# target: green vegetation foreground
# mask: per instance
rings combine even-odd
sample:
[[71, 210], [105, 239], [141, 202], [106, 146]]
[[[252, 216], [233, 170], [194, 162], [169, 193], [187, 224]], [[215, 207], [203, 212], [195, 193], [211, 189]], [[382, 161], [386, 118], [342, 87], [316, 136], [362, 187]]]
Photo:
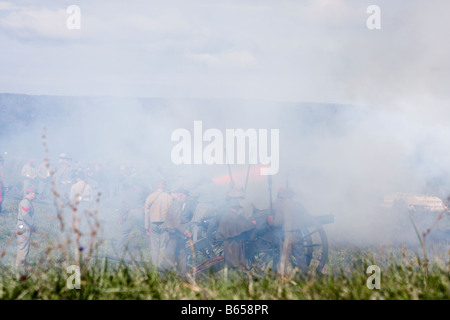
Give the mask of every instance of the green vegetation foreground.
[[[128, 299], [169, 300], [293, 300], [312, 299], [316, 300], [393, 299], [443, 299], [448, 300], [450, 296], [450, 263], [436, 260], [425, 269], [421, 261], [416, 258], [408, 259], [408, 253], [403, 252], [399, 259], [392, 253], [384, 253], [378, 257], [380, 266], [379, 289], [369, 289], [370, 283], [376, 283], [367, 272], [368, 264], [363, 260], [375, 258], [367, 251], [363, 255], [357, 250], [346, 248], [332, 248], [330, 259], [336, 269], [325, 274], [314, 274], [304, 275], [296, 273], [283, 278], [271, 272], [261, 273], [256, 270], [245, 272], [238, 275], [231, 272], [222, 272], [195, 279], [182, 279], [171, 273], [160, 274], [146, 264], [128, 265], [124, 263], [111, 262], [106, 259], [96, 261], [82, 266], [80, 278], [80, 290], [69, 286], [75, 281], [69, 277], [73, 274], [60, 267], [47, 268], [35, 266], [28, 275], [15, 275], [3, 265], [0, 271], [0, 299], [56, 299], [109, 300]], [[346, 258], [346, 266], [340, 266], [337, 259]]]
[[[437, 243], [428, 243], [425, 251], [423, 246], [408, 248], [404, 245], [360, 248], [341, 245], [331, 245], [328, 261], [322, 274], [304, 274], [297, 272], [281, 277], [272, 270], [263, 272], [257, 268], [238, 274], [226, 270], [195, 278], [190, 275], [186, 278], [181, 278], [174, 274], [168, 273], [162, 274], [151, 268], [145, 252], [139, 261], [122, 261], [99, 256], [80, 262], [79, 289], [75, 286], [74, 270], [67, 270], [69, 264], [56, 255], [43, 256], [42, 249], [53, 226], [44, 224], [39, 225], [41, 232], [37, 233], [30, 261], [34, 262], [26, 274], [16, 274], [11, 266], [11, 253], [15, 253], [14, 229], [15, 209], [18, 203], [12, 202], [7, 205], [6, 213], [0, 216], [0, 240], [2, 248], [0, 259], [0, 300], [58, 300], [65, 299], [98, 300], [142, 299], [149, 300], [358, 300], [375, 299], [398, 300], [421, 299], [425, 300], [436, 299], [448, 300], [450, 296], [450, 247], [448, 241]], [[49, 221], [44, 210], [37, 208], [41, 215], [40, 221]], [[379, 268], [378, 273], [368, 266], [375, 266]]]

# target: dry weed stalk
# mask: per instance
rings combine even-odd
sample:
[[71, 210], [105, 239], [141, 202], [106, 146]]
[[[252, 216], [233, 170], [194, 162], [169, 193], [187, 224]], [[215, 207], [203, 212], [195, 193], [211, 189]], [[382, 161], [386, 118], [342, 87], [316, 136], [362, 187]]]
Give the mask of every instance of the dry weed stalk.
[[[423, 257], [423, 263], [422, 265], [427, 276], [428, 274], [428, 269], [429, 261], [427, 257], [426, 246], [426, 239], [432, 230], [436, 227], [439, 222], [444, 216], [448, 209], [448, 201], [447, 201], [439, 215], [436, 218], [430, 227], [428, 228], [420, 235], [418, 230], [412, 218], [410, 217], [409, 217], [420, 243], [422, 249]], [[418, 259], [419, 264], [420, 264], [420, 260]]]
[[[61, 239], [61, 243], [56, 243], [54, 242], [44, 251], [46, 255], [56, 249], [61, 250], [64, 257], [63, 264], [64, 269], [68, 268], [66, 263], [74, 258], [75, 262], [81, 265], [81, 253], [84, 249], [81, 242], [81, 237], [84, 235], [80, 229], [80, 225], [83, 212], [79, 213], [80, 203], [77, 199], [73, 204], [68, 198], [65, 202], [63, 196], [59, 190], [58, 190], [55, 178], [55, 172], [51, 167], [49, 161], [48, 150], [46, 140], [46, 128], [44, 127], [43, 143], [44, 147], [44, 151], [46, 155], [44, 159], [47, 169], [50, 173], [52, 190], [54, 197], [54, 205], [56, 209], [56, 215], [59, 223]], [[88, 258], [92, 257], [94, 250], [101, 242], [96, 241], [97, 236], [100, 229], [100, 224], [98, 218], [98, 211], [96, 210], [92, 212], [86, 209], [84, 213], [86, 219], [88, 219], [88, 224], [90, 229], [89, 236], [89, 251]], [[64, 208], [69, 208], [72, 216], [70, 229], [65, 223], [71, 220], [67, 219], [64, 219]], [[74, 241], [75, 249], [72, 253], [69, 249], [71, 245]], [[96, 201], [96, 203], [99, 203], [101, 194], [99, 191]], [[91, 217], [94, 222], [93, 223], [89, 222]], [[74, 236], [74, 240], [72, 240], [72, 236]]]

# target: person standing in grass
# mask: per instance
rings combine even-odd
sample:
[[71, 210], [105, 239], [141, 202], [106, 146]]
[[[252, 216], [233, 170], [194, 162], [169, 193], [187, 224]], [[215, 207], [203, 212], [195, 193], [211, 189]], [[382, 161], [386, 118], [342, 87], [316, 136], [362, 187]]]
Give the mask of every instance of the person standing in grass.
[[39, 199], [45, 199], [49, 197], [50, 195], [51, 179], [52, 171], [47, 159], [40, 164], [37, 168], [38, 187], [39, 193]]
[[73, 183], [73, 179], [74, 171], [72, 163], [72, 158], [64, 153], [59, 156], [60, 165], [55, 174], [55, 179], [57, 190], [61, 195], [63, 201], [69, 198], [69, 194], [71, 187]]
[[26, 260], [29, 252], [31, 236], [35, 228], [35, 225], [33, 217], [34, 215], [34, 210], [32, 202], [35, 198], [37, 193], [35, 189], [27, 189], [24, 197], [19, 204], [18, 211], [16, 226], [17, 253], [16, 258], [16, 270], [28, 265]]
[[159, 268], [162, 261], [161, 259], [162, 249], [166, 241], [166, 234], [162, 228], [162, 225], [165, 221], [168, 209], [172, 201], [172, 197], [169, 193], [165, 192], [165, 183], [161, 181], [157, 185], [157, 190], [149, 195], [146, 199], [144, 208], [145, 218], [145, 227], [146, 233], [150, 235], [150, 251], [152, 263], [155, 267]]
[[0, 155], [0, 214], [2, 210], [2, 205], [4, 201], [6, 191], [8, 189], [6, 180], [5, 176], [4, 167], [4, 160], [2, 155]]
[[95, 227], [95, 221], [93, 221], [92, 213], [92, 205], [94, 202], [94, 197], [92, 187], [87, 182], [83, 171], [78, 171], [75, 175], [76, 183], [71, 186], [69, 198], [73, 207], [71, 216], [76, 239], [77, 248], [75, 250], [75, 257], [76, 261], [79, 261], [80, 253], [86, 246], [90, 246], [94, 244], [88, 242], [87, 238], [90, 237]]
[[163, 230], [167, 233], [167, 241], [164, 247], [164, 257], [162, 267], [163, 270], [168, 270], [169, 268], [173, 268], [183, 275], [186, 275], [186, 256], [185, 252], [186, 240], [191, 237], [191, 235], [187, 228], [191, 216], [187, 203], [186, 205], [186, 200], [189, 195], [188, 191], [184, 189], [179, 189], [174, 192], [174, 198], [168, 210], [165, 221], [162, 226]]
[[245, 242], [248, 240], [251, 233], [254, 229], [254, 224], [242, 214], [240, 201], [240, 197], [230, 197], [227, 204], [227, 208], [222, 217], [219, 223], [217, 231], [216, 238], [224, 240], [224, 257], [225, 267], [233, 269], [244, 268], [244, 269], [248, 267], [248, 261], [245, 250]]
[[216, 214], [216, 206], [219, 201], [218, 197], [218, 193], [216, 185], [211, 180], [206, 178], [202, 178], [194, 188], [191, 193], [192, 197], [196, 200], [196, 204], [192, 219], [191, 224], [192, 237], [194, 242], [201, 238], [207, 230], [203, 230], [203, 224], [204, 220], [208, 220], [214, 218]]
[[[117, 252], [121, 258], [125, 258], [127, 252], [132, 252], [131, 248], [131, 244], [133, 236], [133, 231], [137, 230], [144, 238], [145, 234], [144, 225], [141, 223], [144, 218], [144, 206], [143, 206], [146, 194], [144, 192], [143, 188], [133, 180], [131, 184], [127, 182], [123, 183], [120, 195], [121, 200], [118, 211], [119, 217], [119, 227]], [[144, 243], [149, 247], [149, 243]]]
[[34, 159], [29, 159], [29, 161], [23, 166], [21, 171], [21, 175], [24, 179], [23, 184], [23, 190], [25, 196], [26, 194], [26, 190], [31, 189], [37, 189], [37, 170], [34, 161]]
[[307, 265], [302, 233], [301, 229], [304, 227], [309, 215], [303, 205], [293, 200], [294, 192], [289, 188], [280, 188], [277, 194], [277, 198], [274, 204], [274, 215], [268, 217], [268, 223], [273, 226], [277, 227], [281, 226], [283, 238], [281, 243], [279, 269], [280, 274], [285, 274], [291, 264], [295, 267], [305, 270], [307, 269]]

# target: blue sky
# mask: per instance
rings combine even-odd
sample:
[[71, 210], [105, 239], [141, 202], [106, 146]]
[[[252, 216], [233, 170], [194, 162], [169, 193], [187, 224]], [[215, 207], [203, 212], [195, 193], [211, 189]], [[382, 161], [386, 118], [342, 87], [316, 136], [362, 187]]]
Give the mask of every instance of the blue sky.
[[[437, 121], [448, 114], [449, 54], [450, 23], [446, 15], [450, 10], [450, 2], [443, 0], [429, 1], [363, 1], [349, 0], [279, 1], [213, 1], [209, 0], [169, 1], [29, 1], [0, 1], [0, 92], [66, 95], [100, 95], [181, 98], [236, 98], [281, 101], [305, 101], [362, 104], [415, 113], [421, 117], [425, 114]], [[366, 25], [368, 5], [378, 5], [381, 10], [381, 30], [369, 30]], [[75, 3], [81, 10], [80, 30], [70, 30], [65, 26], [69, 15], [65, 9]]]

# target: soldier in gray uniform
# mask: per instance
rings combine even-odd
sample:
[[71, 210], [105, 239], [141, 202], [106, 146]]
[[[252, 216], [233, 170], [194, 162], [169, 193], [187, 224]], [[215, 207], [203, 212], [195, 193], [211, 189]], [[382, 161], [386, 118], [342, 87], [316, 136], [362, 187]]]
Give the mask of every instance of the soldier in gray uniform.
[[149, 249], [150, 245], [148, 239], [149, 237], [145, 235], [144, 218], [145, 217], [144, 210], [144, 206], [146, 195], [145, 190], [137, 184], [123, 183], [122, 190], [120, 197], [122, 200], [119, 207], [119, 232], [117, 252], [121, 258], [125, 256], [126, 252], [131, 252], [131, 242], [133, 234], [133, 231], [137, 230], [141, 234]]
[[21, 201], [18, 208], [18, 213], [16, 225], [17, 254], [16, 259], [16, 268], [17, 270], [21, 269], [28, 264], [26, 260], [29, 252], [30, 245], [30, 241], [32, 233], [35, 228], [35, 225], [33, 217], [34, 213], [34, 209], [32, 203], [36, 196], [36, 192], [35, 189], [27, 189], [25, 197]]
[[21, 174], [21, 175], [24, 179], [23, 183], [23, 187], [24, 197], [26, 194], [26, 190], [32, 189], [36, 189], [37, 191], [37, 170], [33, 159], [31, 159], [22, 167]]
[[213, 219], [216, 214], [216, 207], [221, 200], [218, 196], [219, 193], [216, 186], [212, 181], [205, 178], [192, 190], [191, 194], [192, 198], [196, 199], [197, 204], [194, 211], [191, 223], [191, 228], [193, 240], [194, 242], [203, 236], [206, 231], [207, 230], [203, 230], [203, 224], [205, 220]]
[[50, 194], [51, 181], [51, 177], [52, 173], [50, 165], [45, 161], [44, 160], [37, 168], [37, 174], [39, 189], [38, 187], [39, 193], [39, 198], [40, 200], [44, 199], [49, 198]]
[[95, 226], [92, 215], [93, 211], [92, 206], [94, 202], [94, 197], [92, 187], [86, 182], [83, 171], [79, 171], [75, 176], [77, 182], [71, 186], [69, 199], [76, 210], [72, 210], [73, 225], [75, 232], [75, 237], [79, 237], [79, 247], [75, 249], [75, 256], [77, 262], [78, 260], [80, 251], [84, 250], [89, 244], [90, 246], [89, 240], [92, 230]]
[[216, 238], [224, 240], [224, 254], [225, 266], [228, 268], [236, 269], [240, 267], [244, 268], [248, 268], [248, 261], [245, 250], [245, 243], [249, 238], [251, 233], [254, 229], [254, 224], [242, 214], [240, 212], [241, 207], [239, 198], [235, 197], [231, 197], [228, 201], [228, 206], [220, 221], [218, 226]]
[[289, 188], [280, 188], [277, 194], [277, 198], [274, 204], [274, 215], [269, 217], [268, 223], [273, 226], [281, 226], [283, 237], [280, 250], [281, 255], [279, 265], [279, 273], [284, 274], [288, 271], [291, 264], [303, 270], [307, 270], [307, 265], [302, 233], [301, 229], [304, 227], [308, 219], [308, 213], [301, 203], [295, 202], [293, 199], [294, 192]]
[[8, 189], [6, 180], [5, 176], [4, 167], [4, 160], [2, 155], [0, 155], [0, 214], [2, 210], [2, 206], [5, 196], [5, 195]]
[[70, 189], [73, 183], [73, 176], [74, 172], [72, 164], [72, 158], [64, 153], [60, 155], [60, 166], [55, 174], [55, 178], [56, 186], [58, 191], [61, 195], [63, 199], [61, 200], [68, 200], [69, 196]]

